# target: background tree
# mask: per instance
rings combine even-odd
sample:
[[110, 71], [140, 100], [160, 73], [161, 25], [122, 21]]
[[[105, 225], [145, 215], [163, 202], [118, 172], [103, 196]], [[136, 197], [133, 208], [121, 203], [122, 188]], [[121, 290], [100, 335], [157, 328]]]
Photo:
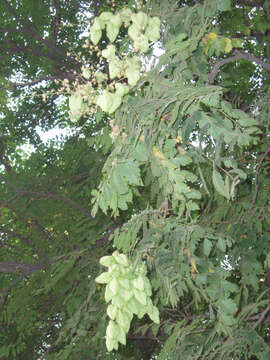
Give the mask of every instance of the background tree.
[[[269, 131], [270, 9], [267, 1], [155, 1], [33, 1], [1, 0], [0, 39], [0, 242], [1, 316], [0, 359], [94, 359], [102, 357], [109, 359], [269, 359], [270, 274]], [[126, 335], [127, 343], [108, 351], [105, 339], [108, 321], [105, 286], [94, 281], [103, 270], [98, 261], [105, 255], [109, 256], [116, 250], [127, 255], [133, 273], [145, 265], [152, 289], [151, 301], [159, 310], [160, 323], [152, 314], [143, 316], [133, 303], [134, 317]], [[39, 137], [39, 127], [44, 131], [58, 127], [68, 129], [70, 134], [44, 144]], [[121, 311], [129, 308], [129, 301], [122, 297], [125, 291], [116, 275], [118, 305]], [[147, 293], [146, 286], [138, 284], [129, 290], [137, 303]], [[112, 14], [99, 16], [109, 11], [121, 15], [121, 27]], [[30, 153], [25, 152], [25, 143], [34, 146]], [[160, 39], [156, 28], [161, 21]], [[99, 26], [104, 27], [98, 40]]]

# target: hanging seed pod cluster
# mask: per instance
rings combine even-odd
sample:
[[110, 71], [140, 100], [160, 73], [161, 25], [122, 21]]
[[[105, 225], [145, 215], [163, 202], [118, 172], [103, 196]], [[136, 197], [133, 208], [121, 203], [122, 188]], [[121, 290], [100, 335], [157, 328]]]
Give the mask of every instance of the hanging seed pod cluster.
[[133, 316], [137, 315], [140, 320], [147, 313], [153, 322], [159, 323], [159, 312], [156, 306], [154, 306], [151, 299], [152, 292], [150, 282], [146, 275], [147, 271], [145, 264], [141, 263], [134, 267], [125, 255], [116, 251], [110, 256], [105, 256], [100, 259], [100, 264], [104, 266], [108, 267], [108, 271], [104, 272], [95, 279], [96, 283], [106, 284], [105, 295], [105, 300], [108, 304], [107, 313], [110, 319], [106, 332], [106, 344], [108, 351], [117, 350], [119, 343], [126, 345], [126, 334], [128, 333]]

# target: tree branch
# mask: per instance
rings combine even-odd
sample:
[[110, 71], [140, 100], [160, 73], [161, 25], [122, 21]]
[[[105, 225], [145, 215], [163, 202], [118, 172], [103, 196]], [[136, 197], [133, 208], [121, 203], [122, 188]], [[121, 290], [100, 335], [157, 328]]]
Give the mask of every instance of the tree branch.
[[47, 76], [43, 76], [45, 77], [39, 77], [34, 80], [28, 82], [22, 83], [20, 83], [8, 82], [8, 84], [5, 88], [5, 86], [0, 87], [0, 89], [7, 90], [11, 89], [12, 87], [15, 91], [17, 88], [21, 88], [23, 87], [35, 85], [42, 81], [53, 80], [57, 78], [58, 77]]
[[49, 265], [39, 264], [33, 264], [21, 263], [9, 261], [7, 262], [0, 262], [0, 273], [12, 273], [18, 271], [22, 271], [23, 275], [25, 276], [33, 272], [46, 268]]
[[257, 57], [252, 54], [245, 53], [235, 50], [234, 53], [235, 55], [228, 58], [223, 59], [217, 62], [214, 66], [211, 72], [211, 73], [208, 74], [209, 84], [213, 83], [217, 75], [220, 68], [221, 67], [226, 64], [240, 59], [244, 59], [255, 63], [263, 67], [263, 69], [270, 71], [270, 64], [264, 62]]
[[234, 3], [239, 4], [250, 7], [263, 7], [263, 1], [249, 0], [239, 0]]
[[[33, 37], [43, 44], [47, 46], [49, 48], [55, 53], [56, 52], [57, 53], [67, 60], [76, 65], [81, 66], [74, 59], [69, 56], [67, 56], [65, 51], [61, 49], [55, 44], [46, 39], [44, 39], [35, 31], [34, 31], [23, 21], [21, 19], [17, 14], [16, 12], [7, 0], [2, 0], [4, 4], [8, 11], [12, 14], [19, 24], [21, 24], [23, 28], [23, 31], [29, 35], [29, 36]], [[65, 62], [65, 66], [69, 66], [66, 64]]]
[[57, 40], [60, 24], [61, 20], [60, 11], [60, 7], [59, 0], [54, 0], [54, 4], [55, 8], [56, 11], [55, 16], [53, 23], [53, 28], [54, 26], [53, 32], [54, 34], [55, 44], [57, 44]]
[[100, 4], [98, 0], [93, 0], [94, 14], [96, 18], [99, 14], [99, 10]]
[[19, 234], [12, 230], [6, 229], [4, 227], [0, 227], [0, 230], [1, 232], [16, 238], [22, 241], [22, 242], [25, 246], [33, 248], [33, 251], [34, 249], [40, 258], [41, 256], [41, 254], [40, 253], [33, 243], [30, 239], [26, 238], [20, 234]]
[[37, 57], [41, 57], [49, 59], [57, 63], [61, 66], [69, 68], [69, 70], [74, 70], [66, 64], [66, 63], [62, 61], [63, 60], [54, 54], [56, 53], [44, 52], [40, 51], [40, 49], [35, 49], [28, 47], [22, 47], [17, 45], [10, 42], [12, 46], [6, 47], [1, 46], [1, 51], [7, 52], [6, 53], [6, 55], [13, 55], [17, 53], [18, 52], [27, 53]]

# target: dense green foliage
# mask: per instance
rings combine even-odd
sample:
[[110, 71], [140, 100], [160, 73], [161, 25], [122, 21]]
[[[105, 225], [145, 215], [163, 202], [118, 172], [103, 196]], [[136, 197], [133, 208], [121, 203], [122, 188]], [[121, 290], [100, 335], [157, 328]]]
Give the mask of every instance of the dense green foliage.
[[[189, 0], [102, 1], [88, 0], [0, 0], [0, 318], [0, 359], [84, 360], [89, 359], [211, 359], [268, 360], [270, 356], [270, 119], [270, 36], [270, 5], [268, 1], [238, 0]], [[62, 127], [64, 136], [43, 143], [39, 132]]]

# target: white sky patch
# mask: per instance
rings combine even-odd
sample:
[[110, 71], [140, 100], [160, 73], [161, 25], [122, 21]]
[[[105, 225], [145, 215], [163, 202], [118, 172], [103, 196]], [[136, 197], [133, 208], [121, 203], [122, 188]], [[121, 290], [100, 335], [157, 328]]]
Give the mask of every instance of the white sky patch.
[[42, 141], [45, 143], [49, 142], [51, 140], [58, 140], [67, 136], [71, 136], [74, 132], [74, 129], [68, 128], [55, 128], [45, 132], [39, 127], [37, 127], [36, 130]]
[[159, 44], [158, 42], [154, 44], [153, 49], [153, 53], [151, 58], [149, 60], [148, 58], [144, 56], [142, 60], [142, 64], [144, 65], [145, 69], [147, 72], [157, 65], [160, 56], [165, 53], [165, 50], [161, 48], [160, 47], [160, 42]]

